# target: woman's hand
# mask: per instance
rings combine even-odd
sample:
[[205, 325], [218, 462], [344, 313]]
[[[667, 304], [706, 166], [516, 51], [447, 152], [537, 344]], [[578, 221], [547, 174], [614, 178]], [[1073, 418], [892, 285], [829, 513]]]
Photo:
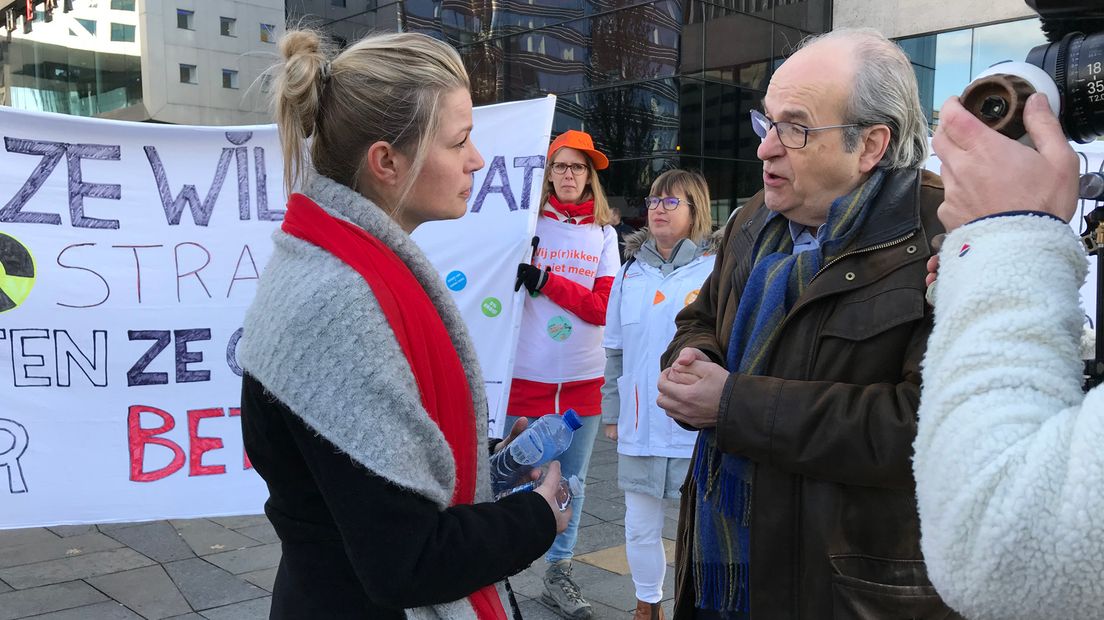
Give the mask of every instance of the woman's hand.
[[553, 461], [548, 465], [544, 480], [534, 491], [540, 495], [546, 500], [556, 519], [556, 534], [562, 533], [566, 529], [573, 510], [569, 503], [565, 509], [561, 510], [560, 506], [562, 502], [559, 497], [561, 490], [561, 473], [559, 461]]
[[617, 426], [616, 424], [606, 424], [604, 430], [605, 436], [609, 439], [613, 441], [617, 441], [618, 437]]

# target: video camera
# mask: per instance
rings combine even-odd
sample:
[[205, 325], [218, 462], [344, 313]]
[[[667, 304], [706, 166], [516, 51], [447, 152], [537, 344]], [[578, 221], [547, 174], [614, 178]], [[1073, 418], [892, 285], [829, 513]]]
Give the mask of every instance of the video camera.
[[[963, 91], [961, 99], [963, 106], [990, 127], [1013, 139], [1028, 141], [1021, 115], [1027, 99], [1033, 92], [1042, 92], [1046, 95], [1068, 138], [1084, 145], [1104, 135], [1104, 3], [1100, 0], [1025, 0], [1026, 4], [1038, 13], [1048, 42], [1032, 49], [1024, 62], [1000, 63], [989, 68]], [[1080, 193], [1082, 199], [1095, 201], [1098, 206], [1085, 216], [1086, 227], [1083, 236], [1087, 252], [1097, 258], [1097, 300], [1094, 326], [1098, 333], [1094, 360], [1086, 361], [1086, 391], [1104, 382], [1104, 233], [1104, 171], [1089, 172], [1081, 176]]]

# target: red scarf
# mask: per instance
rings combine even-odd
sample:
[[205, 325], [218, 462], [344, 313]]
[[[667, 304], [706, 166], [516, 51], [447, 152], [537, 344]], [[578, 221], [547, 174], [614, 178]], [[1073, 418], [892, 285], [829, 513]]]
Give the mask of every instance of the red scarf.
[[[320, 247], [346, 263], [364, 278], [378, 302], [413, 372], [425, 410], [444, 435], [455, 462], [456, 482], [451, 505], [472, 503], [475, 495], [477, 459], [481, 456], [477, 444], [474, 407], [466, 374], [440, 315], [425, 291], [406, 265], [393, 251], [372, 235], [351, 223], [331, 216], [309, 198], [300, 194], [293, 194], [289, 200], [282, 227], [283, 231]], [[506, 615], [494, 585], [488, 585], [468, 596], [479, 620], [504, 620]]]
[[590, 199], [576, 204], [566, 203], [561, 202], [552, 193], [548, 197], [548, 202], [554, 212], [550, 213], [548, 209], [543, 210], [543, 214], [547, 217], [576, 224], [585, 224], [594, 222], [594, 200]]

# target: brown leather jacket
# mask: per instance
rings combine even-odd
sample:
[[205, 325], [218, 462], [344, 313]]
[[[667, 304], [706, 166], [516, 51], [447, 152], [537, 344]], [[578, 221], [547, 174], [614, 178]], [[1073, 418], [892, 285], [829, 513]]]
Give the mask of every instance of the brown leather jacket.
[[[907, 170], [890, 172], [852, 249], [819, 271], [785, 320], [765, 377], [731, 374], [722, 393], [717, 430], [720, 450], [746, 456], [755, 462], [751, 525], [750, 586], [752, 619], [938, 619], [958, 617], [940, 600], [928, 580], [919, 545], [920, 535], [911, 462], [920, 387], [920, 364], [933, 321], [925, 299], [926, 260], [932, 255], [931, 238], [943, 231], [935, 215], [943, 195], [940, 177], [927, 172]], [[769, 214], [759, 194], [728, 225], [721, 255], [697, 300], [677, 316], [678, 330], [662, 362], [666, 367], [683, 347], [696, 347], [723, 365], [740, 295], [750, 273], [752, 247]], [[696, 497], [690, 478], [683, 491], [677, 546], [675, 620], [693, 619], [694, 587], [689, 557]]]

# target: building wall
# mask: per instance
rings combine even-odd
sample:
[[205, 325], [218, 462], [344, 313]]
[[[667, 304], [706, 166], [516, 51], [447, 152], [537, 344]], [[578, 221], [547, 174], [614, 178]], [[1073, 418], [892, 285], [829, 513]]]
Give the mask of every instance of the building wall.
[[1023, 0], [957, 0], [938, 2], [927, 0], [834, 0], [833, 28], [854, 27], [873, 27], [890, 38], [900, 38], [915, 35], [959, 29], [964, 27], [1028, 17], [1036, 15]]
[[[143, 62], [143, 98], [149, 119], [165, 123], [215, 125], [259, 124], [272, 122], [267, 106], [267, 89], [261, 74], [278, 59], [276, 41], [284, 32], [284, 4], [282, 0], [244, 0], [213, 2], [198, 0], [140, 0], [139, 17], [142, 24], [141, 51]], [[193, 30], [178, 28], [178, 10], [193, 10]], [[195, 65], [196, 83], [182, 83], [180, 64]], [[222, 36], [220, 17], [236, 18], [234, 36]], [[223, 69], [238, 71], [236, 88], [223, 88]], [[261, 23], [275, 26], [275, 36], [268, 43], [261, 40]]]

